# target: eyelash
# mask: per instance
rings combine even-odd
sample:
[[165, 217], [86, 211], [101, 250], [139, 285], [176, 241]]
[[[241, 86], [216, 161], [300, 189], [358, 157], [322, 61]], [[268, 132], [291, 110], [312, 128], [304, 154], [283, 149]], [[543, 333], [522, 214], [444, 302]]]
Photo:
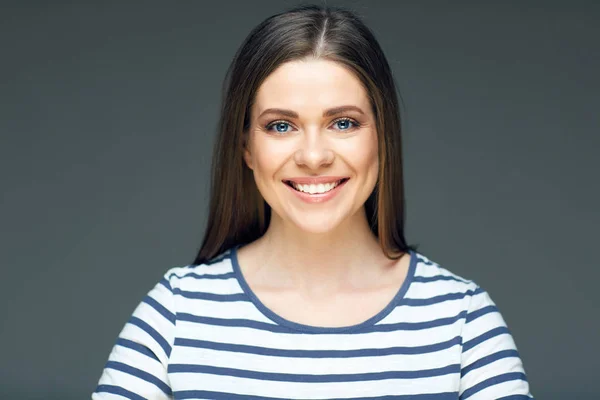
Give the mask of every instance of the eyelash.
[[[348, 131], [359, 128], [362, 125], [355, 120], [351, 118], [346, 117], [342, 117], [337, 119], [332, 122], [332, 124], [335, 124], [342, 121], [347, 121], [351, 122], [354, 126], [349, 129], [345, 129], [339, 130], [343, 132]], [[291, 126], [291, 125], [288, 121], [282, 120], [277, 120], [269, 123], [264, 127], [267, 131], [271, 131], [271, 128], [276, 125], [282, 123], [287, 124]], [[282, 135], [290, 132], [276, 132], [276, 134]]]

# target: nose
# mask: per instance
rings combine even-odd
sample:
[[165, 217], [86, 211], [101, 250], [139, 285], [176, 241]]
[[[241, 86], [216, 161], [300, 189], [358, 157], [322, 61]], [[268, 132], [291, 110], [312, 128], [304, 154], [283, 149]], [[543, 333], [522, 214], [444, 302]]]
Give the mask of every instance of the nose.
[[319, 130], [315, 128], [316, 129], [306, 130], [294, 155], [295, 162], [299, 165], [303, 165], [311, 169], [318, 169], [324, 166], [330, 165], [334, 159], [334, 152], [330, 147], [326, 135]]

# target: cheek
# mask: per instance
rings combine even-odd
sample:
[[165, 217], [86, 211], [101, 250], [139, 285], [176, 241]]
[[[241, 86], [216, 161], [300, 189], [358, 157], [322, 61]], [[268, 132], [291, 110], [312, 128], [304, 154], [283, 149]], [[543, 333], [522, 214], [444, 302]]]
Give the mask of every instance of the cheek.
[[375, 153], [370, 154], [365, 163], [365, 167], [367, 170], [367, 176], [368, 186], [374, 186], [378, 178], [379, 165], [378, 156], [377, 152], [373, 152]]
[[277, 141], [267, 140], [255, 141], [253, 148], [254, 148], [252, 160], [254, 165], [255, 174], [258, 179], [268, 179], [273, 176], [274, 173], [282, 167], [289, 155], [289, 151], [283, 143], [277, 143]]
[[378, 179], [379, 171], [379, 156], [378, 151], [377, 144], [376, 142], [369, 145], [365, 145], [365, 149], [369, 149], [363, 153], [363, 157], [361, 160], [361, 167], [365, 172], [365, 189], [369, 191], [373, 190], [375, 186]]
[[378, 168], [378, 154], [377, 139], [375, 135], [370, 135], [361, 140], [353, 143], [351, 147], [348, 147], [344, 157], [355, 166], [360, 171], [368, 175], [377, 174]]

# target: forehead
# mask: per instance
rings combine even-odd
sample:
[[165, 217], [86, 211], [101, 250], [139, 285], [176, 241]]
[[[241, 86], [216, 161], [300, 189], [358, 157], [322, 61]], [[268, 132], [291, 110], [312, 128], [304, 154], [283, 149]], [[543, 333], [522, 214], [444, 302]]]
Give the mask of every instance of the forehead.
[[266, 78], [258, 89], [255, 102], [256, 111], [260, 114], [264, 109], [272, 107], [283, 107], [308, 111], [312, 109], [319, 110], [344, 104], [354, 104], [364, 109], [368, 108], [368, 98], [366, 90], [355, 74], [341, 64], [327, 60], [290, 61], [281, 65]]

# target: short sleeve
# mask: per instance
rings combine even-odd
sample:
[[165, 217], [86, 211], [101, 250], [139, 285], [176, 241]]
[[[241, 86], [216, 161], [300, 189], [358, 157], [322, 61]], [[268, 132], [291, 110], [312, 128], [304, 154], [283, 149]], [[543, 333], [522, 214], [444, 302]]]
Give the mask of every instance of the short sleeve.
[[174, 276], [175, 267], [167, 272], [159, 282], [148, 293], [135, 309], [129, 320], [125, 324], [119, 335], [104, 367], [96, 389], [92, 394], [92, 400], [124, 399], [173, 399], [167, 372], [168, 363], [174, 338], [175, 318], [175, 312], [173, 289], [170, 277]]
[[467, 399], [474, 400], [505, 399], [517, 400], [532, 399], [528, 382], [514, 339], [496, 305], [485, 290], [475, 284], [476, 287], [471, 296], [462, 335], [461, 376], [459, 395], [461, 400]]

